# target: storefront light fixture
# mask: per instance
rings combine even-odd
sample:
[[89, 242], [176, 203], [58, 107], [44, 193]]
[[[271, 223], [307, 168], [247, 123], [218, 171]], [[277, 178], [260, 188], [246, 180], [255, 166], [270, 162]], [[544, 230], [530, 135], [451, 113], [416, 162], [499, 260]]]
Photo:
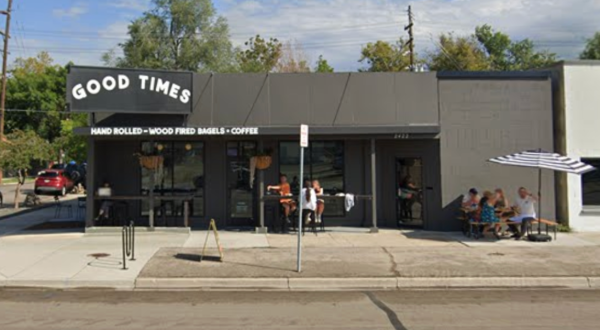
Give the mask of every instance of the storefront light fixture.
[[192, 145], [190, 143], [186, 143], [185, 148], [188, 152], [189, 151], [192, 149]]
[[164, 148], [165, 147], [161, 144], [158, 144], [156, 147], [158, 151], [162, 151]]

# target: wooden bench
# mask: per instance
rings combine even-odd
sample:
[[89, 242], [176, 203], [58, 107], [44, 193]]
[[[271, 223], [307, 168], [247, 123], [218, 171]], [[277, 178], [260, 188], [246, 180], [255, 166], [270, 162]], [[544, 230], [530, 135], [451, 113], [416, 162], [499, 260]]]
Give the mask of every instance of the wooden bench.
[[528, 234], [533, 232], [532, 225], [535, 224], [541, 225], [545, 225], [546, 233], [547, 236], [549, 233], [549, 228], [552, 227], [553, 229], [554, 236], [554, 240], [556, 240], [557, 236], [558, 227], [558, 223], [555, 221], [550, 220], [546, 219], [537, 219], [530, 221], [528, 226], [527, 229]]

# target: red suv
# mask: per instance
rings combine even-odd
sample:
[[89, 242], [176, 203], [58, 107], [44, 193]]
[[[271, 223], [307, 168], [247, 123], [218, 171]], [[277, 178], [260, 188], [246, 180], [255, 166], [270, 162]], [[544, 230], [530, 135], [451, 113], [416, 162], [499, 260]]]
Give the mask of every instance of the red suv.
[[35, 181], [34, 189], [35, 194], [50, 193], [59, 194], [64, 197], [73, 187], [73, 182], [69, 178], [65, 176], [63, 170], [57, 170], [49, 169], [43, 171], [39, 173]]

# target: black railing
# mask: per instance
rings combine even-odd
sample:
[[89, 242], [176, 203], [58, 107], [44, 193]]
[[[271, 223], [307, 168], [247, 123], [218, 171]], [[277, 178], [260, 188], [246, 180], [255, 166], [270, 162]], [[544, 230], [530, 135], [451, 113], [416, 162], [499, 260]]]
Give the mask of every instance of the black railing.
[[122, 234], [122, 243], [123, 265], [123, 270], [127, 270], [127, 257], [130, 257], [129, 261], [135, 261], [135, 224], [133, 220], [131, 220], [129, 225], [123, 225]]

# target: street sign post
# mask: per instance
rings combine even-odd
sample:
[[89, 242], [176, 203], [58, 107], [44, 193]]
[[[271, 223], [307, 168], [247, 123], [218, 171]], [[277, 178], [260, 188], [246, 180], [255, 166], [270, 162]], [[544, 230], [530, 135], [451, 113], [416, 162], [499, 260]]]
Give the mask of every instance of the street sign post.
[[303, 168], [304, 166], [304, 149], [308, 147], [309, 144], [308, 135], [309, 128], [308, 125], [300, 125], [300, 172], [299, 176], [300, 180], [300, 190], [298, 196], [299, 196], [298, 213], [298, 232], [297, 261], [297, 272], [301, 272], [301, 243], [302, 237], [303, 215], [302, 213], [303, 209], [303, 202], [302, 194], [304, 178]]

